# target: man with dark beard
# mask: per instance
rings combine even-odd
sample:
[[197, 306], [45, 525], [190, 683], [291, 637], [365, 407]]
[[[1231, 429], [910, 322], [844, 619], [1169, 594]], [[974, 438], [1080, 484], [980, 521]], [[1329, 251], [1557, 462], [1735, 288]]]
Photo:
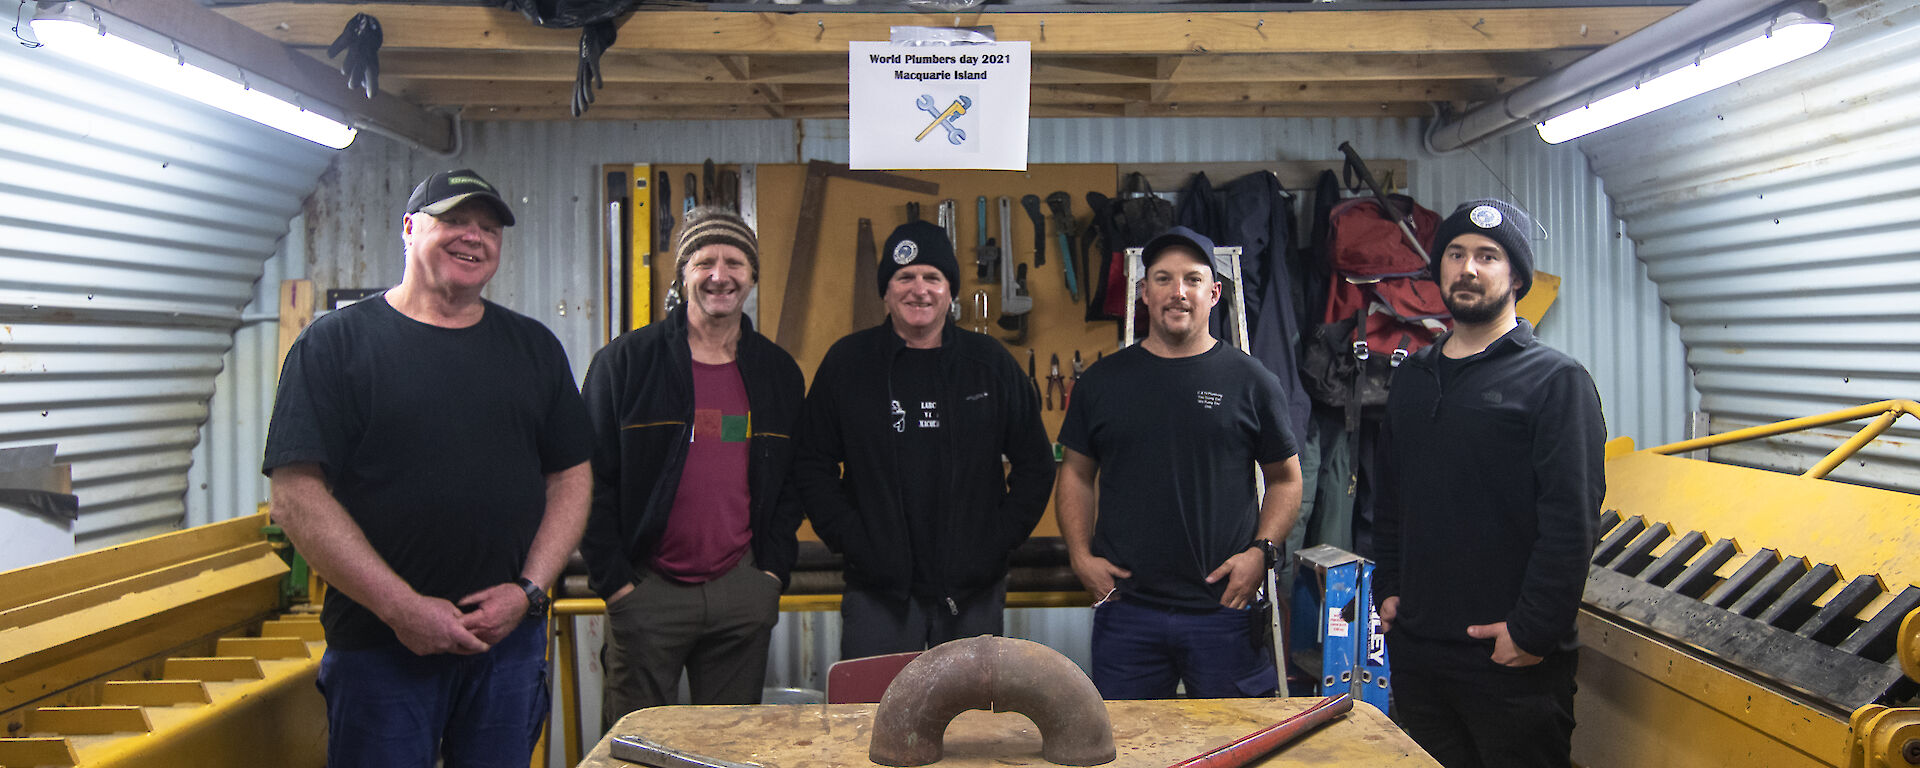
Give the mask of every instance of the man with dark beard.
[[1501, 200], [1475, 200], [1462, 205], [1440, 225], [1431, 250], [1432, 272], [1456, 321], [1453, 329], [1396, 370], [1382, 432], [1385, 487], [1378, 504], [1374, 588], [1393, 663], [1392, 689], [1401, 726], [1445, 766], [1569, 766], [1577, 638], [1575, 623], [1605, 487], [1602, 465], [1606, 427], [1593, 381], [1578, 361], [1537, 341], [1530, 323], [1516, 316], [1516, 302], [1532, 287], [1534, 223], [1525, 212]]

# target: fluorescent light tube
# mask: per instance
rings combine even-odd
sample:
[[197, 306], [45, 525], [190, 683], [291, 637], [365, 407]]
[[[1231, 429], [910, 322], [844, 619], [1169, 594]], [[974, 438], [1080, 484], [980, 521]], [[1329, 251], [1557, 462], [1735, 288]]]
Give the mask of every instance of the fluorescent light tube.
[[345, 149], [354, 139], [358, 131], [341, 122], [261, 90], [278, 85], [264, 82], [247, 82], [244, 72], [223, 62], [208, 64], [233, 73], [232, 77], [207, 70], [200, 65], [119, 36], [120, 30], [138, 29], [126, 22], [115, 22], [105, 31], [85, 22], [65, 17], [34, 19], [32, 33], [51, 50], [83, 62], [257, 122], [334, 149]]
[[1729, 38], [1730, 42], [1708, 47], [1704, 55], [1675, 60], [1657, 67], [1655, 77], [1635, 83], [1629, 81], [1610, 95], [1560, 113], [1538, 124], [1538, 133], [1548, 144], [1558, 144], [1597, 131], [1798, 59], [1822, 49], [1832, 35], [1832, 23], [1794, 15], [1794, 20], [1770, 20], [1763, 26], [1747, 28], [1751, 39]]

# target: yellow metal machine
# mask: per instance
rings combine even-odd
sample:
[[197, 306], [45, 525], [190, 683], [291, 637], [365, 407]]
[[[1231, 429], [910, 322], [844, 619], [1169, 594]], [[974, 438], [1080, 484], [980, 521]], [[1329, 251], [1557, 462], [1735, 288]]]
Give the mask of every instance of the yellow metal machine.
[[142, 766], [321, 766], [325, 761], [326, 716], [314, 682], [324, 643], [316, 612], [287, 611], [290, 568], [269, 536], [266, 514], [257, 514], [0, 573], [0, 766]]
[[[1920, 496], [1830, 481], [1823, 476], [1886, 430], [1902, 414], [1920, 417], [1920, 403], [1891, 401], [1634, 452], [1629, 440], [1609, 446], [1605, 511], [1580, 620], [1583, 643], [1576, 701], [1575, 763], [1585, 766], [1843, 766], [1855, 768], [1920, 765], [1920, 709], [1915, 706], [1920, 655]], [[1874, 421], [1801, 476], [1688, 459], [1673, 454], [1868, 418]]]

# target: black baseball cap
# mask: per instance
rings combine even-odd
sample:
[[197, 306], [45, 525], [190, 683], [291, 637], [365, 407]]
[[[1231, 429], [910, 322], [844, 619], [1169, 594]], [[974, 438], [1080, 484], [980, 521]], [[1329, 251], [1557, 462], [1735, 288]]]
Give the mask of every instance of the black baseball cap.
[[424, 212], [438, 217], [469, 199], [479, 199], [491, 204], [503, 226], [512, 226], [515, 222], [512, 212], [493, 186], [470, 168], [437, 173], [422, 181], [413, 191], [409, 199], [406, 213]]
[[1185, 247], [1193, 250], [1213, 272], [1216, 281], [1221, 278], [1219, 265], [1214, 255], [1214, 245], [1211, 239], [1184, 226], [1174, 226], [1149, 241], [1144, 247], [1142, 253], [1142, 270], [1149, 270], [1160, 254], [1173, 247]]

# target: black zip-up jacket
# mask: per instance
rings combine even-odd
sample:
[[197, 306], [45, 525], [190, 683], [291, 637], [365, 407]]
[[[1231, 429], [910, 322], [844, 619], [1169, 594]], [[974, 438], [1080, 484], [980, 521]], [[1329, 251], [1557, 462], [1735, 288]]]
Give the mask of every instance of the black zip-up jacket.
[[[686, 460], [695, 407], [686, 307], [681, 305], [658, 322], [622, 335], [595, 354], [581, 389], [596, 438], [592, 459], [593, 493], [590, 516], [580, 548], [589, 568], [591, 589], [605, 598], [638, 579], [634, 564], [649, 561], [665, 529]], [[804, 512], [796, 493], [787, 487], [794, 449], [793, 430], [802, 402], [805, 381], [791, 356], [754, 330], [744, 316], [735, 358], [750, 406], [749, 464], [751, 550], [756, 567], [779, 576], [784, 588], [797, 555], [796, 531]]]
[[1578, 647], [1575, 619], [1585, 584], [1605, 488], [1603, 461], [1606, 430], [1598, 394], [1587, 371], [1574, 359], [1537, 341], [1526, 319], [1476, 356], [1456, 360], [1444, 389], [1435, 362], [1448, 336], [1411, 356], [1394, 374], [1386, 414], [1383, 491], [1375, 510], [1378, 563], [1374, 579], [1374, 598], [1401, 597], [1392, 631], [1398, 648], [1410, 639], [1427, 658], [1467, 661], [1492, 655], [1491, 640], [1474, 640], [1465, 633], [1468, 626], [1506, 621], [1511, 639], [1521, 650], [1537, 656]]
[[901, 508], [901, 482], [941, 482], [942, 508], [924, 518], [938, 520], [938, 565], [947, 598], [957, 598], [991, 585], [1007, 574], [1009, 553], [1025, 541], [1043, 514], [1055, 475], [1051, 448], [1039, 415], [1039, 395], [1005, 347], [989, 336], [946, 325], [939, 350], [940, 400], [946, 419], [947, 461], [938, 467], [902, 467], [892, 447], [891, 370], [905, 344], [887, 320], [835, 342], [815, 375], [802, 418], [794, 474], [815, 532], [833, 550], [845, 555], [848, 582], [905, 600], [913, 587], [914, 563], [906, 511]]

